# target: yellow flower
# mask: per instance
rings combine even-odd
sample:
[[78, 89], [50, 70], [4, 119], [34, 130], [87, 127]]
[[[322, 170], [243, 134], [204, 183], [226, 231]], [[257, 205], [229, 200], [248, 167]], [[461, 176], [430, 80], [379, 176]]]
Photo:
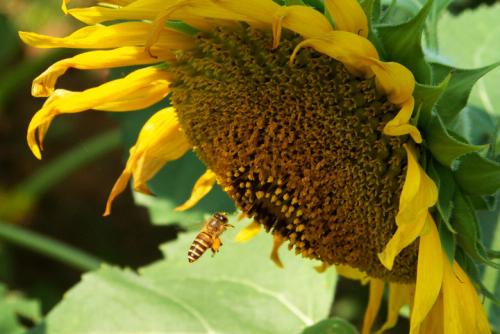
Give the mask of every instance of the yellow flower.
[[[322, 260], [325, 266], [336, 265], [340, 274], [370, 283], [370, 297], [362, 332], [369, 333], [379, 309], [385, 283], [390, 287], [388, 318], [380, 332], [394, 326], [400, 308], [407, 303], [411, 307], [410, 333], [488, 333], [489, 326], [473, 285], [456, 261], [450, 262], [441, 245], [432, 207], [438, 202], [438, 188], [420, 163], [427, 151], [421, 144], [425, 139], [415, 120], [415, 81], [413, 73], [400, 63], [381, 59], [378, 50], [368, 38], [370, 29], [367, 17], [356, 0], [324, 0], [326, 15], [307, 5], [282, 6], [271, 0], [107, 0], [94, 7], [67, 9], [69, 0], [63, 0], [62, 10], [89, 25], [66, 37], [59, 38], [24, 32], [19, 33], [25, 43], [42, 48], [62, 47], [96, 49], [55, 63], [34, 80], [32, 94], [49, 98], [41, 109], [35, 114], [28, 128], [28, 144], [35, 155], [40, 159], [43, 139], [53, 118], [61, 114], [82, 112], [90, 109], [119, 112], [141, 109], [154, 104], [171, 94], [172, 107], [158, 111], [144, 126], [126, 164], [109, 197], [105, 214], [109, 214], [112, 202], [133, 176], [135, 191], [150, 193], [146, 183], [168, 162], [179, 158], [192, 147], [208, 168], [195, 185], [191, 198], [176, 209], [185, 210], [193, 206], [218, 182], [234, 200], [242, 211], [256, 220], [238, 238], [245, 242], [263, 227], [275, 236], [272, 258], [278, 264], [277, 248], [285, 241], [302, 256]], [[112, 68], [132, 65], [148, 65], [124, 77], [81, 92], [72, 92], [55, 88], [57, 80], [68, 68], [87, 69]], [[106, 26], [100, 23], [121, 21]]]

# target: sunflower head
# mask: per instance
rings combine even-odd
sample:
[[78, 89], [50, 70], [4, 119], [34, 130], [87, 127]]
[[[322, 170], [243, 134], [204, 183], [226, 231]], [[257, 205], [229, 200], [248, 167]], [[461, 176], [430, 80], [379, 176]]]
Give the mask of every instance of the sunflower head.
[[[400, 301], [411, 305], [411, 331], [454, 330], [454, 322], [446, 321], [467, 310], [456, 306], [445, 308], [462, 290], [474, 307], [474, 315], [463, 321], [463, 328], [483, 332], [488, 326], [472, 284], [481, 285], [473, 274], [476, 263], [496, 266], [479, 240], [476, 213], [500, 187], [500, 169], [487, 146], [470, 142], [454, 127], [467, 100], [456, 97], [467, 95], [475, 81], [490, 69], [460, 70], [444, 64], [427, 63], [421, 43], [427, 15], [434, 7], [431, 0], [404, 24], [385, 20], [378, 1], [348, 1], [192, 0], [164, 1], [138, 0], [134, 1], [106, 1], [97, 7], [68, 9], [64, 0], [63, 10], [90, 25], [63, 39], [21, 32], [24, 42], [40, 47], [98, 47], [106, 50], [88, 52], [57, 62], [34, 80], [33, 95], [49, 97], [28, 128], [28, 144], [39, 158], [41, 143], [54, 116], [94, 109], [115, 112], [141, 109], [170, 96], [171, 107], [158, 111], [144, 126], [122, 173], [111, 193], [105, 214], [110, 212], [112, 202], [133, 177], [135, 191], [150, 193], [147, 182], [166, 164], [192, 149], [208, 168], [194, 186], [192, 197], [177, 210], [190, 209], [218, 183], [254, 223], [239, 236], [243, 240], [262, 227], [276, 237], [272, 257], [279, 264], [276, 249], [284, 242], [299, 255], [322, 261], [325, 266], [337, 265], [340, 273], [369, 281], [373, 292], [365, 319], [365, 331], [369, 330], [386, 281], [393, 295], [407, 296]], [[70, 67], [89, 69], [129, 66], [148, 65], [124, 77], [82, 92], [71, 92], [54, 88], [57, 78]], [[443, 320], [433, 328], [433, 316], [445, 313]], [[469, 269], [470, 280], [461, 268]], [[118, 21], [106, 26], [98, 23]], [[457, 280], [465, 283], [460, 289]]]

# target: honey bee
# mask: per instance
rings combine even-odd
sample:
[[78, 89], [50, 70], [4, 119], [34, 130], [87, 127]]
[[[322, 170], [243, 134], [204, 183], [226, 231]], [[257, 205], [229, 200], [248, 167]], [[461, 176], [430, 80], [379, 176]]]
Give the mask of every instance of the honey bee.
[[228, 223], [227, 213], [216, 212], [218, 213], [213, 214], [211, 218], [207, 220], [199, 234], [196, 237], [190, 247], [188, 253], [188, 261], [191, 263], [195, 261], [201, 257], [209, 247], [212, 251], [213, 255], [217, 252], [222, 245], [222, 243], [219, 237], [228, 227], [235, 227]]

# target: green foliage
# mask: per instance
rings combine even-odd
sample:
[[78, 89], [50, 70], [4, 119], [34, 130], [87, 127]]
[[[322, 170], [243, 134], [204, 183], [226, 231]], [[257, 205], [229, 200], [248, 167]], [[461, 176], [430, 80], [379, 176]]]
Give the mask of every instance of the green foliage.
[[433, 1], [431, 0], [424, 5], [417, 15], [407, 22], [399, 24], [387, 24], [381, 25], [377, 28], [380, 39], [384, 48], [384, 52], [388, 59], [401, 63], [411, 70], [418, 82], [426, 84], [430, 83], [431, 73], [429, 65], [425, 62], [422, 46], [422, 34], [426, 23], [426, 19], [432, 5]]
[[5, 16], [0, 13], [0, 36], [2, 36], [2, 46], [0, 49], [0, 69], [6, 67], [9, 62], [13, 59], [15, 55], [20, 49], [20, 45], [17, 34], [16, 30], [6, 16]]
[[[500, 39], [500, 29], [498, 29], [498, 19], [500, 16], [500, 4], [490, 7], [482, 6], [473, 11], [466, 11], [457, 17], [450, 14], [443, 15], [439, 23], [438, 36], [439, 34], [441, 56], [446, 59], [455, 66], [463, 68], [475, 68], [488, 66], [497, 63], [500, 59], [500, 49], [497, 44]], [[498, 82], [500, 82], [500, 68], [497, 68], [478, 82], [471, 94], [470, 103], [493, 114], [500, 115], [500, 91], [498, 88]]]
[[5, 334], [18, 334], [25, 333], [26, 329], [25, 326], [20, 323], [20, 317], [24, 318], [34, 323], [40, 322], [41, 314], [40, 305], [38, 301], [27, 299], [20, 294], [15, 292], [9, 292], [4, 284], [0, 283], [0, 333]]
[[446, 123], [453, 122], [458, 116], [461, 110], [466, 106], [473, 87], [480, 78], [497, 67], [500, 63], [498, 62], [491, 65], [475, 69], [462, 69], [454, 68], [450, 66], [442, 64], [433, 64], [434, 78], [437, 82], [444, 79], [440, 78], [444, 75], [442, 74], [451, 76], [448, 87], [439, 100], [436, 106], [436, 111], [443, 119]]
[[[426, 131], [427, 146], [437, 160], [442, 164], [453, 169], [453, 163], [460, 157], [465, 154], [473, 152], [477, 152], [485, 149], [487, 146], [469, 144], [459, 138], [446, 129], [438, 114], [434, 114]], [[477, 176], [477, 173], [473, 174]]]
[[207, 253], [195, 263], [188, 264], [186, 253], [196, 233], [182, 234], [177, 241], [164, 245], [162, 249], [167, 258], [139, 270], [139, 273], [106, 266], [95, 272], [84, 275], [82, 282], [68, 292], [65, 299], [49, 313], [42, 325], [34, 333], [118, 332], [122, 331], [137, 332], [152, 331], [166, 333], [193, 332], [205, 333], [297, 333], [327, 316], [334, 290], [336, 279], [332, 272], [318, 274], [313, 268], [314, 262], [307, 262], [283, 249], [281, 254], [285, 269], [278, 268], [268, 259], [273, 240], [266, 234], [261, 234], [247, 244], [239, 244], [233, 241], [236, 230], [230, 230], [222, 236], [224, 243], [219, 254], [212, 258]]
[[327, 319], [320, 322], [312, 326], [306, 328], [301, 334], [354, 334], [358, 333], [356, 329], [353, 325], [342, 319], [335, 318], [333, 319]]

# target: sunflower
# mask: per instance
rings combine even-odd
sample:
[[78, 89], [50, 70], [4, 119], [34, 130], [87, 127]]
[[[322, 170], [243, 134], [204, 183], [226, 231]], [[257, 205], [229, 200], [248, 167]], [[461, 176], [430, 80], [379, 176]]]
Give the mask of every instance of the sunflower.
[[[334, 264], [341, 275], [370, 283], [370, 295], [362, 332], [370, 333], [387, 285], [389, 294], [388, 317], [380, 332], [393, 327], [402, 306], [410, 305], [410, 333], [486, 333], [491, 332], [476, 289], [487, 294], [474, 274], [477, 262], [497, 267], [479, 241], [475, 213], [499, 187], [498, 180], [490, 181], [478, 171], [498, 172], [500, 166], [487, 158], [487, 147], [468, 143], [462, 135], [449, 129], [464, 105], [473, 82], [488, 70], [456, 70], [446, 65], [426, 63], [420, 46], [422, 30], [432, 2], [427, 3], [416, 17], [402, 24], [378, 25], [380, 7], [377, 1], [333, 0], [318, 1], [224, 0], [104, 0], [94, 7], [67, 9], [68, 0], [62, 3], [63, 11], [88, 25], [66, 37], [58, 38], [21, 31], [23, 42], [42, 49], [59, 47], [95, 49], [55, 63], [33, 81], [32, 95], [49, 98], [29, 123], [27, 141], [35, 156], [40, 159], [43, 140], [53, 118], [60, 114], [77, 113], [91, 109], [112, 112], [140, 110], [168, 97], [172, 105], [155, 113], [142, 128], [123, 171], [113, 187], [104, 214], [109, 215], [112, 203], [133, 178], [133, 189], [150, 195], [147, 183], [166, 164], [193, 150], [208, 168], [195, 184], [191, 197], [176, 210], [188, 210], [218, 183], [253, 222], [237, 238], [245, 241], [263, 228], [274, 235], [273, 261], [280, 265], [277, 249], [285, 242], [301, 256], [322, 261], [323, 269]], [[142, 65], [126, 76], [80, 92], [55, 89], [57, 79], [70, 68], [89, 70]]]

